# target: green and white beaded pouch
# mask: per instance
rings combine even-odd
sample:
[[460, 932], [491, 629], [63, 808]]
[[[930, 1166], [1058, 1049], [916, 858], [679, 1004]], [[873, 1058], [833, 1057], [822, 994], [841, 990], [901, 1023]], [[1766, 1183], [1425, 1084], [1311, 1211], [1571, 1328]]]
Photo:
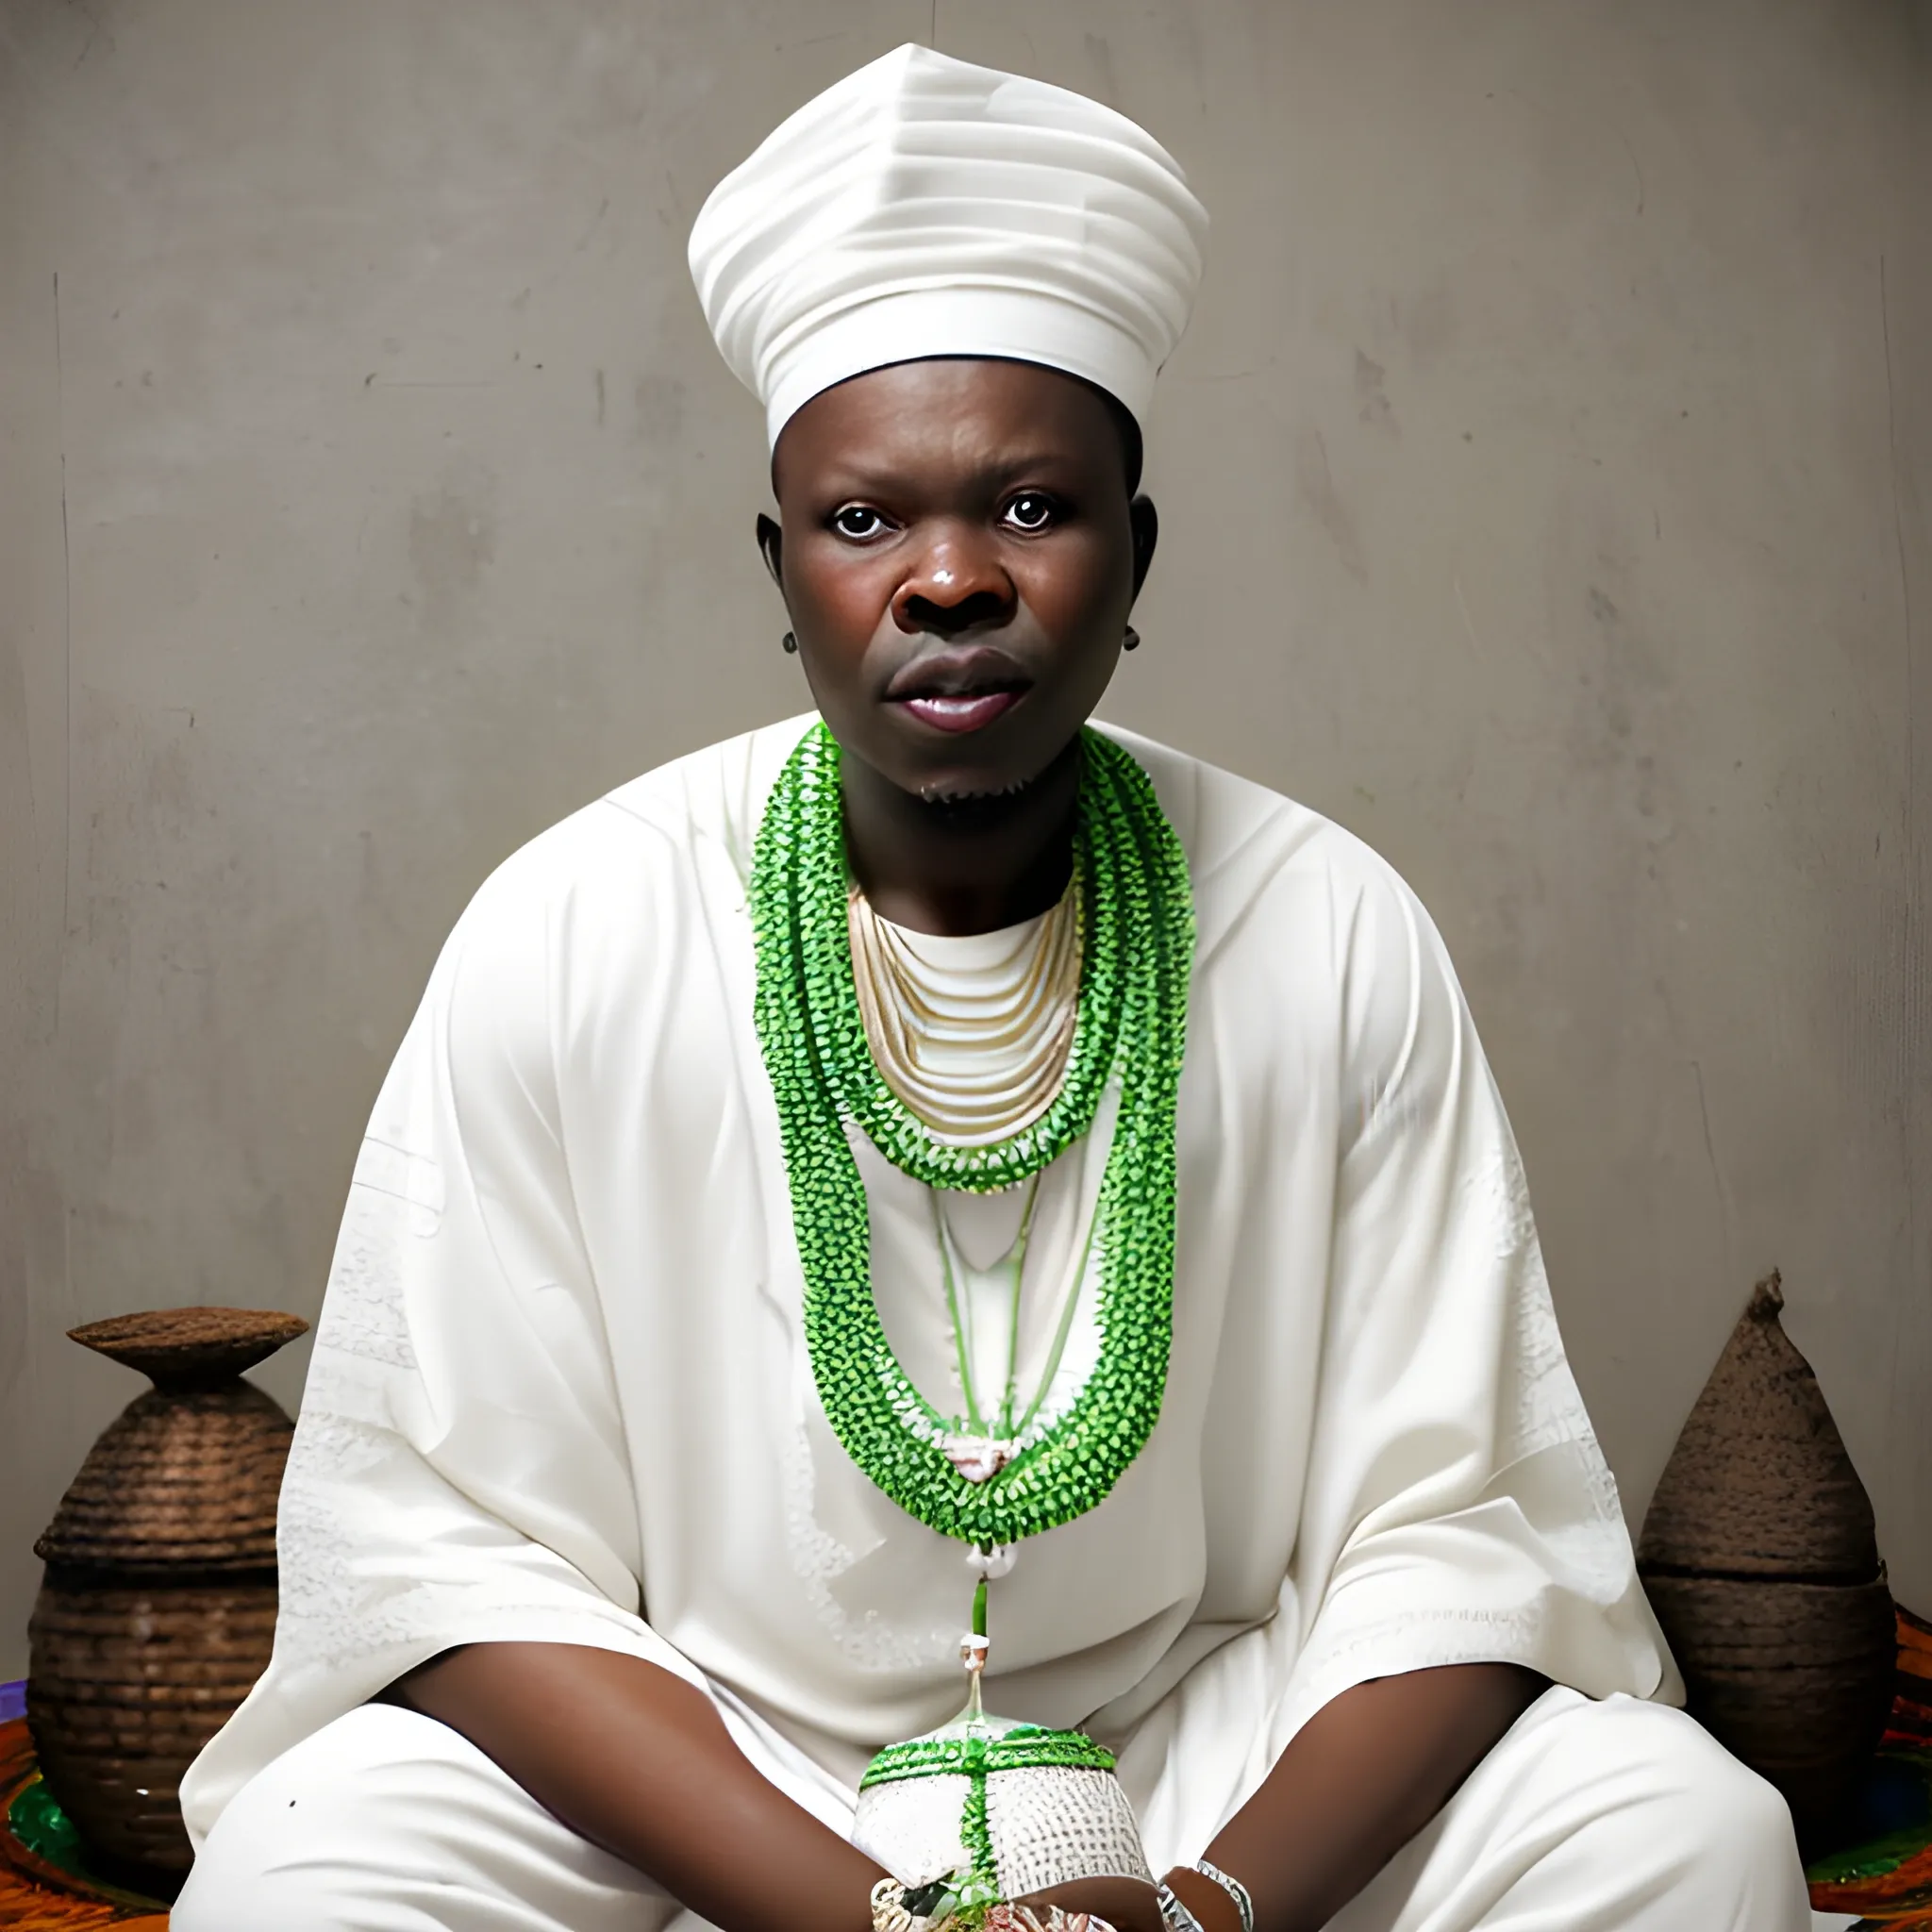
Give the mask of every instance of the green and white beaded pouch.
[[888, 1747], [874, 1759], [862, 1781], [852, 1841], [928, 1907], [918, 1916], [939, 1921], [960, 1915], [969, 1923], [986, 1906], [1027, 1897], [1052, 1887], [1096, 1877], [1128, 1877], [1153, 1883], [1130, 1806], [1115, 1776], [1113, 1756], [1086, 1736], [970, 1714], [929, 1735]]

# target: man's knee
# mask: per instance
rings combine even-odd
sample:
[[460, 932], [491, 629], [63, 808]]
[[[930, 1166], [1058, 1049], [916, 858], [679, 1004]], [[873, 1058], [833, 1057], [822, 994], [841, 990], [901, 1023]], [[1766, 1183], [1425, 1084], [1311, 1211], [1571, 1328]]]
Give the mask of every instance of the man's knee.
[[193, 1869], [170, 1918], [171, 1932], [257, 1932], [270, 1924], [287, 1932], [306, 1932], [342, 1922], [325, 1916], [321, 1880], [334, 1880], [341, 1848], [368, 1842], [371, 1801], [379, 1801], [380, 1753], [358, 1747], [371, 1725], [358, 1713], [307, 1739], [263, 1768], [229, 1800], [199, 1850]]
[[661, 1924], [672, 1915], [670, 1902], [641, 1874], [561, 1824], [466, 1740], [432, 1720], [391, 1706], [363, 1706], [312, 1735], [264, 1768], [234, 1796], [212, 1827], [170, 1924], [175, 1932], [441, 1932], [452, 1924], [488, 1924], [504, 1932], [629, 1932]]
[[1699, 1760], [1699, 1773], [1683, 1795], [1684, 1826], [1697, 1847], [1729, 1881], [1740, 1900], [1763, 1897], [1803, 1887], [1802, 1869], [1790, 1813], [1783, 1796], [1769, 1783], [1712, 1741]]
[[338, 1932], [348, 1922], [360, 1928], [378, 1923], [365, 1914], [346, 1922], [342, 1916], [341, 1847], [367, 1840], [350, 1814], [349, 1792], [333, 1792], [319, 1801], [311, 1785], [297, 1798], [287, 1793], [280, 1765], [272, 1765], [230, 1802], [201, 1848], [187, 1883], [170, 1916], [170, 1932]]
[[1625, 1703], [1626, 1747], [1652, 1790], [1639, 1820], [1641, 1835], [1657, 1846], [1664, 1864], [1681, 1872], [1714, 1910], [1730, 1910], [1737, 1924], [1779, 1925], [1803, 1909], [1805, 1883], [1790, 1811], [1779, 1791], [1732, 1756], [1697, 1724], [1679, 1710]]
[[274, 1875], [234, 1865], [217, 1851], [212, 1857], [205, 1848], [169, 1918], [170, 1932], [258, 1932], [271, 1924], [280, 1932], [325, 1932], [323, 1924], [312, 1917], [313, 1899], [298, 1888], [275, 1883]]
[[1712, 1800], [1715, 1827], [1726, 1840], [1763, 1854], [1796, 1844], [1791, 1815], [1783, 1796], [1762, 1777], [1731, 1758], [1732, 1774], [1724, 1779]]

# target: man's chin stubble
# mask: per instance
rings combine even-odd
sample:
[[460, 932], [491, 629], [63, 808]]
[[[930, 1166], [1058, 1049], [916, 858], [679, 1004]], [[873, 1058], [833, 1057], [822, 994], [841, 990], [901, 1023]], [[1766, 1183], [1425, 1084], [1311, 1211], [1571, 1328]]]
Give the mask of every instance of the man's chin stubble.
[[921, 787], [916, 795], [934, 823], [949, 830], [971, 831], [989, 829], [1025, 805], [1060, 770], [1064, 754], [1053, 758], [1038, 774], [1002, 786], [980, 788], [935, 781]]

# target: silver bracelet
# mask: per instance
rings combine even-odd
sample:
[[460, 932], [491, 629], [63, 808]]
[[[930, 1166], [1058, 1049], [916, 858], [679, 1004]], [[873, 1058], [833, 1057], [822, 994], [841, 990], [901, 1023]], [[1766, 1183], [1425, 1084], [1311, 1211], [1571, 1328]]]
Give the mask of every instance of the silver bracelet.
[[1157, 1888], [1160, 1914], [1168, 1932], [1206, 1932], [1197, 1918], [1167, 1883], [1163, 1879]]
[[1194, 1862], [1191, 1868], [1220, 1886], [1230, 1897], [1237, 1908], [1242, 1932], [1255, 1932], [1255, 1916], [1252, 1897], [1243, 1884], [1204, 1858]]

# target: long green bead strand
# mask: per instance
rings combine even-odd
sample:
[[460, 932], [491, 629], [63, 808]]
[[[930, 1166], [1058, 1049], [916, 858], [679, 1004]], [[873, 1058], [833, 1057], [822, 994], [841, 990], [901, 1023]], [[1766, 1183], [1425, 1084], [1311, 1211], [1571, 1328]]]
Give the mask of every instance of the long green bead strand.
[[[1171, 1337], [1175, 1203], [1175, 1111], [1193, 946], [1193, 912], [1185, 858], [1143, 771], [1124, 749], [1095, 731], [1082, 733], [1083, 771], [1074, 838], [1088, 919], [1074, 1040], [1060, 1093], [1041, 1120], [999, 1144], [965, 1149], [940, 1143], [883, 1081], [866, 1042], [850, 960], [839, 747], [822, 724], [805, 735], [774, 788], [757, 836], [750, 895], [758, 955], [756, 1022], [777, 1108], [806, 1290], [804, 1325], [816, 1385], [832, 1429], [858, 1466], [904, 1509], [949, 1536], [982, 1544], [1008, 1543], [1071, 1520], [1100, 1503], [1144, 1443], [1159, 1415]], [[1029, 1435], [1010, 1462], [983, 1483], [971, 1482], [943, 1453], [952, 1425], [917, 1393], [891, 1351], [871, 1292], [868, 1205], [846, 1129], [853, 1123], [900, 1169], [933, 1189], [993, 1191], [1024, 1182], [1088, 1131], [1109, 1078], [1123, 1096], [1097, 1204], [1099, 1361], [1071, 1408], [1052, 1426]]]

